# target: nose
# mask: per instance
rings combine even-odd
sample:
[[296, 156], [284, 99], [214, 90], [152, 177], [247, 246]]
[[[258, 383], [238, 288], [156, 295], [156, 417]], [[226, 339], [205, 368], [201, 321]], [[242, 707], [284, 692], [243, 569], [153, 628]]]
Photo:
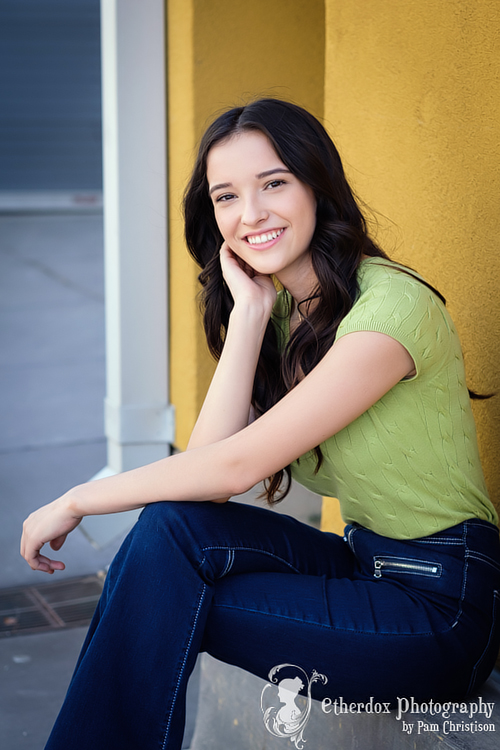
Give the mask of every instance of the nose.
[[246, 226], [255, 226], [264, 220], [268, 217], [268, 212], [257, 194], [245, 197], [242, 208], [241, 222]]

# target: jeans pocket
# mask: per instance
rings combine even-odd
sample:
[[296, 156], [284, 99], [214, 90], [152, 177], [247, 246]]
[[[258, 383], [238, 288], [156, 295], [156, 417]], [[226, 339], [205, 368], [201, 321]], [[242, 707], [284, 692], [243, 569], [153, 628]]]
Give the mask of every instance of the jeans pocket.
[[377, 555], [373, 557], [374, 577], [379, 578], [386, 574], [418, 575], [435, 578], [441, 576], [443, 566], [439, 563], [420, 559], [387, 555]]
[[496, 589], [493, 593], [492, 622], [486, 645], [480, 657], [474, 665], [467, 693], [469, 693], [480, 687], [488, 678], [495, 664], [500, 646], [500, 591]]

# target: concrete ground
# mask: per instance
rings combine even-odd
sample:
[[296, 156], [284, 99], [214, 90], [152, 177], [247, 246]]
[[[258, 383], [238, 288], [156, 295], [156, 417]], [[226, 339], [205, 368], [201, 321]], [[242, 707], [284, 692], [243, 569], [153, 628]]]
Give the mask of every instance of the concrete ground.
[[[103, 401], [105, 389], [102, 215], [95, 213], [0, 214], [0, 596], [14, 587], [52, 582], [49, 577], [32, 572], [18, 553], [22, 521], [32, 510], [55, 498], [75, 484], [86, 481], [106, 465], [106, 446], [103, 431]], [[64, 696], [86, 629], [77, 627], [0, 638], [0, 747], [4, 750], [42, 750]], [[58, 575], [60, 581], [77, 578], [106, 569], [122, 540], [118, 537], [103, 549], [95, 549], [78, 529], [68, 539], [63, 550], [67, 569]], [[279, 509], [313, 523], [319, 521], [320, 499], [296, 487], [291, 498]], [[189, 744], [196, 712], [197, 686], [195, 675], [191, 682], [185, 747]], [[241, 499], [254, 503], [254, 492]]]

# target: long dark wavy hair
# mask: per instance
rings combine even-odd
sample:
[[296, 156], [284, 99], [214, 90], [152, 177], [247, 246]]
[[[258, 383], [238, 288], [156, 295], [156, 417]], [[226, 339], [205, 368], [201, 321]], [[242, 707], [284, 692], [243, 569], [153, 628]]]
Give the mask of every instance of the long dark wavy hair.
[[[339, 324], [353, 306], [359, 292], [356, 271], [363, 254], [374, 257], [389, 258], [368, 235], [365, 219], [346, 179], [339, 154], [323, 125], [303, 108], [289, 102], [267, 98], [229, 110], [218, 117], [207, 129], [201, 141], [193, 173], [184, 196], [185, 237], [189, 251], [202, 270], [199, 276], [206, 337], [211, 354], [218, 360], [222, 351], [233, 300], [222, 274], [219, 252], [223, 239], [216, 222], [207, 182], [207, 157], [213, 146], [242, 132], [259, 131], [268, 138], [282, 162], [301, 182], [313, 189], [317, 204], [315, 229], [310, 247], [311, 262], [318, 281], [317, 287], [310, 298], [298, 302], [302, 320], [292, 334], [284, 350], [280, 351], [276, 327], [272, 320], [268, 323], [255, 375], [252, 402], [257, 417], [268, 410], [314, 368], [333, 344]], [[281, 500], [290, 489], [291, 467], [286, 467], [265, 481], [265, 493], [270, 504]], [[318, 470], [323, 458], [318, 445], [315, 449]], [[318, 302], [309, 306], [312, 298]]]

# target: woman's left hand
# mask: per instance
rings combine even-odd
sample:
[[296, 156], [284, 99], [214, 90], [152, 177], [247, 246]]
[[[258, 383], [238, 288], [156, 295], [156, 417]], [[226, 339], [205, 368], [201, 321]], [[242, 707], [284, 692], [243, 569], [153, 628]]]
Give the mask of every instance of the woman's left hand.
[[62, 570], [66, 567], [63, 562], [51, 559], [40, 552], [47, 542], [53, 550], [58, 551], [64, 543], [68, 534], [78, 526], [82, 519], [75, 513], [68, 493], [51, 503], [42, 507], [30, 515], [23, 524], [23, 532], [21, 540], [21, 554], [33, 570], [37, 570], [51, 574], [56, 570]]

